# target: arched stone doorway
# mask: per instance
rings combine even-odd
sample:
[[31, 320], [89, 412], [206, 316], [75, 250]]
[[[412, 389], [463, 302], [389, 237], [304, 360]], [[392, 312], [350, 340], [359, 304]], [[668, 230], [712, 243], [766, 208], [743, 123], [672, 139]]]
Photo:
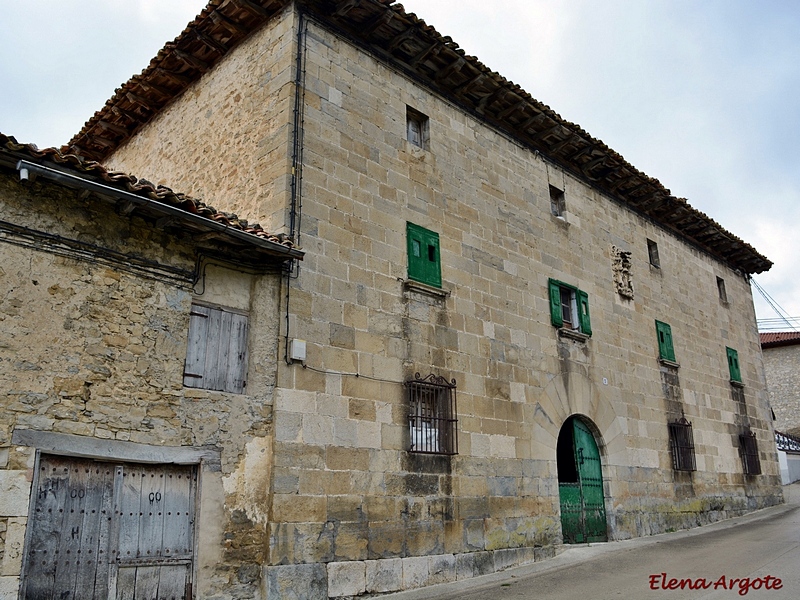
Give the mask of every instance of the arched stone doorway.
[[566, 420], [560, 431], [557, 443], [557, 462], [562, 530], [565, 543], [581, 543], [607, 541], [607, 527], [603, 488], [602, 466], [598, 448], [593, 432], [580, 417], [572, 416]]

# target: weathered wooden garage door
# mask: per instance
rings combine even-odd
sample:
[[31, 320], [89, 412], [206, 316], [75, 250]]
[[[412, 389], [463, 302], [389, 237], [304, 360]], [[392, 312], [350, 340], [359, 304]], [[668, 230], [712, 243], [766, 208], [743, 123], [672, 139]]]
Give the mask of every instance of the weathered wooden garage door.
[[23, 597], [27, 600], [97, 600], [113, 598], [120, 600], [179, 600], [191, 598], [193, 555], [194, 501], [196, 486], [196, 470], [193, 466], [117, 464], [43, 455], [40, 460], [34, 511], [31, 518], [23, 581]]
[[593, 435], [586, 425], [577, 418], [573, 417], [564, 424], [558, 440], [558, 465], [561, 518], [563, 535], [565, 543], [580, 543], [602, 541], [607, 541], [607, 528], [603, 490], [602, 467], [598, 448]]

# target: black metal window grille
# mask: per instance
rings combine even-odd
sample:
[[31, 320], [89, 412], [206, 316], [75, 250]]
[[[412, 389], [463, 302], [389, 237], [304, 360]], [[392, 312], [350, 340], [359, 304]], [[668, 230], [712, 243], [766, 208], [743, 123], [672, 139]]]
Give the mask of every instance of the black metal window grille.
[[696, 471], [695, 454], [693, 439], [692, 425], [684, 417], [679, 420], [668, 424], [669, 430], [669, 438], [674, 470], [683, 471]]
[[456, 380], [449, 381], [433, 374], [423, 378], [416, 372], [414, 379], [406, 382], [409, 406], [410, 452], [432, 454], [454, 455], [458, 453], [457, 434]]
[[748, 431], [739, 435], [740, 447], [740, 452], [742, 460], [744, 473], [747, 475], [757, 475], [761, 474], [761, 469], [756, 437], [752, 431]]
[[775, 436], [778, 450], [795, 454], [800, 454], [800, 438], [775, 430]]

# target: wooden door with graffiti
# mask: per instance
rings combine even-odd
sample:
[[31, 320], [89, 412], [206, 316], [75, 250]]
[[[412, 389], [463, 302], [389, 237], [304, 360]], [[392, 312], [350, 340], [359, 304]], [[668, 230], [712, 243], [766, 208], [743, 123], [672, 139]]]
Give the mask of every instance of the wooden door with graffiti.
[[607, 541], [607, 528], [603, 487], [602, 468], [599, 451], [591, 430], [578, 418], [572, 417], [565, 422], [558, 439], [557, 454], [562, 531], [565, 543], [579, 543]]
[[42, 455], [39, 462], [23, 570], [22, 598], [26, 600], [189, 600], [192, 596], [192, 578], [194, 558], [194, 517], [197, 476], [195, 466], [125, 464], [100, 462], [84, 459]]

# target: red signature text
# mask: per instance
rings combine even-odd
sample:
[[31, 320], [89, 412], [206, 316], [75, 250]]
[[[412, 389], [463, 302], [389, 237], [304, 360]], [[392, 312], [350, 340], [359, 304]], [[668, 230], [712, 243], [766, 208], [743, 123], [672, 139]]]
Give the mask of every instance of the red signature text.
[[668, 577], [667, 573], [649, 575], [649, 586], [651, 590], [667, 590], [688, 589], [692, 590], [711, 589], [737, 590], [739, 595], [744, 596], [752, 589], [779, 590], [783, 588], [782, 579], [770, 575], [754, 578], [729, 578], [723, 575], [716, 579], [696, 578], [676, 578]]

